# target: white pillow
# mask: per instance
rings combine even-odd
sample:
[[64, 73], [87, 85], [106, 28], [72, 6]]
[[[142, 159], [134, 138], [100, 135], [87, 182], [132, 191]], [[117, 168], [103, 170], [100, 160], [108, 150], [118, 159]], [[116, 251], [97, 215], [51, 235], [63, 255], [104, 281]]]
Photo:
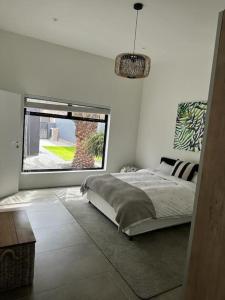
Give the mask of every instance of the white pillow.
[[196, 184], [197, 184], [198, 174], [199, 173], [195, 172], [193, 177], [191, 181], [192, 182]]
[[161, 162], [159, 166], [155, 169], [154, 168], [153, 172], [160, 173], [164, 175], [170, 175], [172, 171], [173, 168], [174, 167], [164, 162]]
[[196, 168], [196, 164], [194, 163], [189, 162], [185, 161], [177, 160], [175, 164], [171, 173], [171, 176], [175, 176], [176, 177], [187, 181], [191, 181], [193, 178]]

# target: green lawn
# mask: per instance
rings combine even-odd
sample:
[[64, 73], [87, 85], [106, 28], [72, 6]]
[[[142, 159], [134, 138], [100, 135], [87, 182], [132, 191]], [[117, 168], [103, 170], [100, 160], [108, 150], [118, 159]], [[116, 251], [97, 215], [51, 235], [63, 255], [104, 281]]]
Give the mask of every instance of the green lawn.
[[73, 160], [74, 154], [76, 151], [76, 147], [74, 146], [44, 146], [42, 147], [46, 149], [50, 152], [62, 159], [66, 161], [70, 161]]
[[[76, 153], [76, 146], [43, 146], [43, 148], [44, 148], [55, 155], [62, 159], [66, 161], [70, 161], [73, 160], [74, 156], [74, 153]], [[96, 162], [97, 161], [101, 161], [102, 157], [95, 157]]]

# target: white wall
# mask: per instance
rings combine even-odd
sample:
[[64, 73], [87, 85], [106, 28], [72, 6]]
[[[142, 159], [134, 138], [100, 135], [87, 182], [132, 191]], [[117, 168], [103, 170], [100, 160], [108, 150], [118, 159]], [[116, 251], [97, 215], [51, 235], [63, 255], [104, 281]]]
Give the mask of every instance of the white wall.
[[[214, 19], [209, 21], [213, 24], [210, 30], [205, 32], [206, 40], [203, 36], [199, 35], [199, 40], [188, 44], [184, 42], [185, 36], [171, 36], [170, 52], [166, 50], [168, 45], [165, 42], [164, 52], [164, 56], [154, 58], [150, 75], [144, 82], [142, 103], [140, 117], [140, 122], [138, 138], [136, 159], [137, 163], [140, 167], [155, 167], [160, 162], [160, 157], [165, 156], [195, 161], [199, 161], [200, 153], [196, 153], [187, 151], [181, 151], [173, 149], [173, 144], [178, 103], [192, 101], [207, 101], [211, 72], [217, 22], [217, 14], [214, 14]], [[193, 26], [193, 33], [195, 29]]]
[[[107, 171], [112, 172], [118, 171], [121, 165], [125, 163], [131, 163], [135, 161], [140, 102], [142, 87], [142, 82], [138, 80], [134, 81], [120, 78], [114, 75], [114, 64], [113, 60], [63, 47], [38, 40], [0, 30], [0, 88], [17, 93], [38, 95], [66, 99], [72, 102], [81, 101], [86, 103], [110, 106], [112, 110], [109, 140], [109, 145]], [[69, 172], [71, 173], [44, 174], [34, 174], [32, 175], [22, 174], [20, 178], [20, 188], [42, 187], [57, 186], [80, 184], [84, 177], [89, 174], [86, 172]]]

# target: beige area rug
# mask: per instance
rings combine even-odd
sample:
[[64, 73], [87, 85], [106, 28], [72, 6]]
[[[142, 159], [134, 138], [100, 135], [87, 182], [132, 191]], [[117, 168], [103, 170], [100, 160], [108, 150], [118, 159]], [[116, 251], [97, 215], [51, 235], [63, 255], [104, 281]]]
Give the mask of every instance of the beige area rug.
[[67, 192], [66, 197], [62, 193], [59, 197], [69, 211], [74, 217], [79, 224], [88, 234], [109, 261], [120, 274], [137, 296], [141, 299], [149, 299], [173, 289], [182, 285], [186, 260], [186, 254], [189, 237], [190, 225], [184, 225], [163, 229], [145, 234], [135, 237], [133, 241], [129, 241], [125, 234], [119, 233], [115, 225], [110, 221], [94, 207], [78, 195], [77, 197]]

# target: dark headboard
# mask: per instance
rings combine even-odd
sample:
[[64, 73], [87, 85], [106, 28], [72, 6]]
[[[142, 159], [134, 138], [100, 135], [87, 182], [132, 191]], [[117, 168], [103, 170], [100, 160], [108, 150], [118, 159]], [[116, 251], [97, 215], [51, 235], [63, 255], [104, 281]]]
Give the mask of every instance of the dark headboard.
[[[172, 166], [174, 166], [177, 160], [175, 159], [168, 158], [166, 157], [162, 157], [160, 162], [164, 162]], [[199, 166], [199, 164], [196, 164], [195, 167], [194, 171], [197, 172], [198, 172]]]
[[162, 157], [160, 162], [164, 162], [172, 166], [174, 166], [176, 162], [176, 160], [174, 159], [169, 158], [165, 157]]

